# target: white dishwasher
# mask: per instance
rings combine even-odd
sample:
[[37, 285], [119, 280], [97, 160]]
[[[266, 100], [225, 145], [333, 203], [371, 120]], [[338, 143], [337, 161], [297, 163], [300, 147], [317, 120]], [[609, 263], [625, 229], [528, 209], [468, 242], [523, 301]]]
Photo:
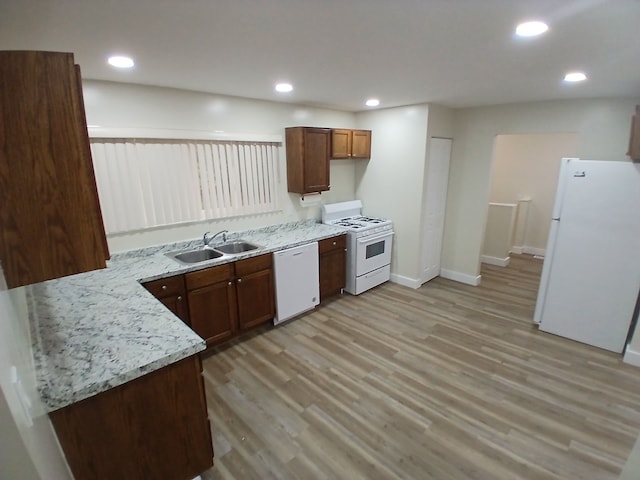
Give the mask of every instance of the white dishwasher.
[[319, 304], [319, 268], [318, 243], [314, 242], [289, 249], [278, 251], [273, 254], [274, 262], [276, 301], [276, 316], [274, 320], [274, 326], [295, 316], [312, 309]]

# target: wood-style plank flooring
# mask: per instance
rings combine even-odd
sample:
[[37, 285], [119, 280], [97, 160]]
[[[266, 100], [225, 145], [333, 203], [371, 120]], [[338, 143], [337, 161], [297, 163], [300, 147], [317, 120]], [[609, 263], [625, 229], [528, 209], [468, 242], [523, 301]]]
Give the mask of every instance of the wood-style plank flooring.
[[215, 467], [202, 475], [203, 480], [234, 479], [511, 479], [617, 479], [640, 431], [640, 369], [622, 363], [621, 356], [541, 332], [531, 323], [542, 262], [527, 256], [514, 256], [509, 268], [483, 266], [481, 287], [473, 287], [438, 278], [416, 290], [388, 283], [356, 297], [346, 294], [329, 301], [313, 312], [277, 328], [264, 328], [215, 352], [204, 360], [204, 378], [215, 449]]

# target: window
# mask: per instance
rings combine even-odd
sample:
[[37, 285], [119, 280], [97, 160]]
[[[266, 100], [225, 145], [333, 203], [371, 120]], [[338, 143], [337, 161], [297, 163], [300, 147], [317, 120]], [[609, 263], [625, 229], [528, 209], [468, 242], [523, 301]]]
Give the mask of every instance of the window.
[[281, 144], [272, 142], [240, 142], [220, 141], [133, 139], [100, 139], [91, 139], [91, 147], [98, 190], [107, 234], [131, 231], [165, 225], [273, 211], [278, 209], [277, 194], [279, 156]]

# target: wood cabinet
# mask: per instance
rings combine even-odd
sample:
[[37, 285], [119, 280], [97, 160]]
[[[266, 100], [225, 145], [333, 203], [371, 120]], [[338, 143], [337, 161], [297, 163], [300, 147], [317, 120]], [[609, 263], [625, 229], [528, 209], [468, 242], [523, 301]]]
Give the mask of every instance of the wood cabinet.
[[319, 252], [319, 269], [320, 291], [320, 299], [323, 300], [332, 295], [340, 293], [345, 286], [346, 278], [346, 234], [341, 235], [322, 240], [318, 242]]
[[331, 158], [370, 158], [371, 154], [371, 130], [331, 129]]
[[241, 332], [270, 321], [275, 315], [274, 288], [271, 253], [236, 261], [236, 262], [185, 274], [191, 328], [206, 341], [208, 347], [228, 340]]
[[632, 118], [631, 125], [631, 129], [629, 142], [629, 146], [627, 154], [632, 160], [636, 161], [640, 161], [640, 104], [636, 108], [636, 113]]
[[184, 275], [178, 275], [144, 283], [143, 286], [171, 311], [184, 322], [190, 326], [189, 314], [186, 291], [184, 280]]
[[236, 291], [238, 311], [238, 322], [240, 330], [246, 330], [262, 324], [273, 319], [275, 315], [274, 285], [272, 255], [268, 254], [237, 261], [235, 265], [236, 281]]
[[52, 412], [50, 416], [62, 448], [76, 480], [111, 480], [116, 479], [139, 480], [147, 479], [170, 480], [193, 478], [213, 466], [213, 449], [199, 355], [195, 355], [89, 398]]
[[290, 127], [285, 129], [287, 165], [287, 183], [289, 192], [303, 194], [326, 191], [330, 189], [329, 156], [331, 130], [326, 128], [300, 127]]
[[185, 274], [187, 292], [189, 307], [191, 328], [206, 341], [208, 347], [227, 340], [237, 333], [237, 306], [233, 263], [223, 265]]
[[79, 70], [71, 53], [2, 51], [0, 58], [0, 259], [9, 288], [105, 267], [105, 261], [109, 256], [98, 198], [88, 139]]

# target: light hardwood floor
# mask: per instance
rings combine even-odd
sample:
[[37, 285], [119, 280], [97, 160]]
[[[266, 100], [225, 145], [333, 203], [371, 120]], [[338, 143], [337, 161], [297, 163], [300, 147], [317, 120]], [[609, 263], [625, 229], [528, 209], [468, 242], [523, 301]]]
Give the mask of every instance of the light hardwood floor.
[[311, 313], [277, 328], [265, 328], [216, 352], [204, 360], [204, 376], [216, 458], [214, 468], [202, 475], [203, 479], [471, 479], [617, 479], [640, 431], [640, 369], [621, 363], [621, 356], [538, 331], [531, 322], [542, 261], [516, 255], [508, 268], [483, 266], [481, 287], [473, 287], [438, 278], [416, 290], [388, 283], [356, 297], [346, 294], [329, 301]]

